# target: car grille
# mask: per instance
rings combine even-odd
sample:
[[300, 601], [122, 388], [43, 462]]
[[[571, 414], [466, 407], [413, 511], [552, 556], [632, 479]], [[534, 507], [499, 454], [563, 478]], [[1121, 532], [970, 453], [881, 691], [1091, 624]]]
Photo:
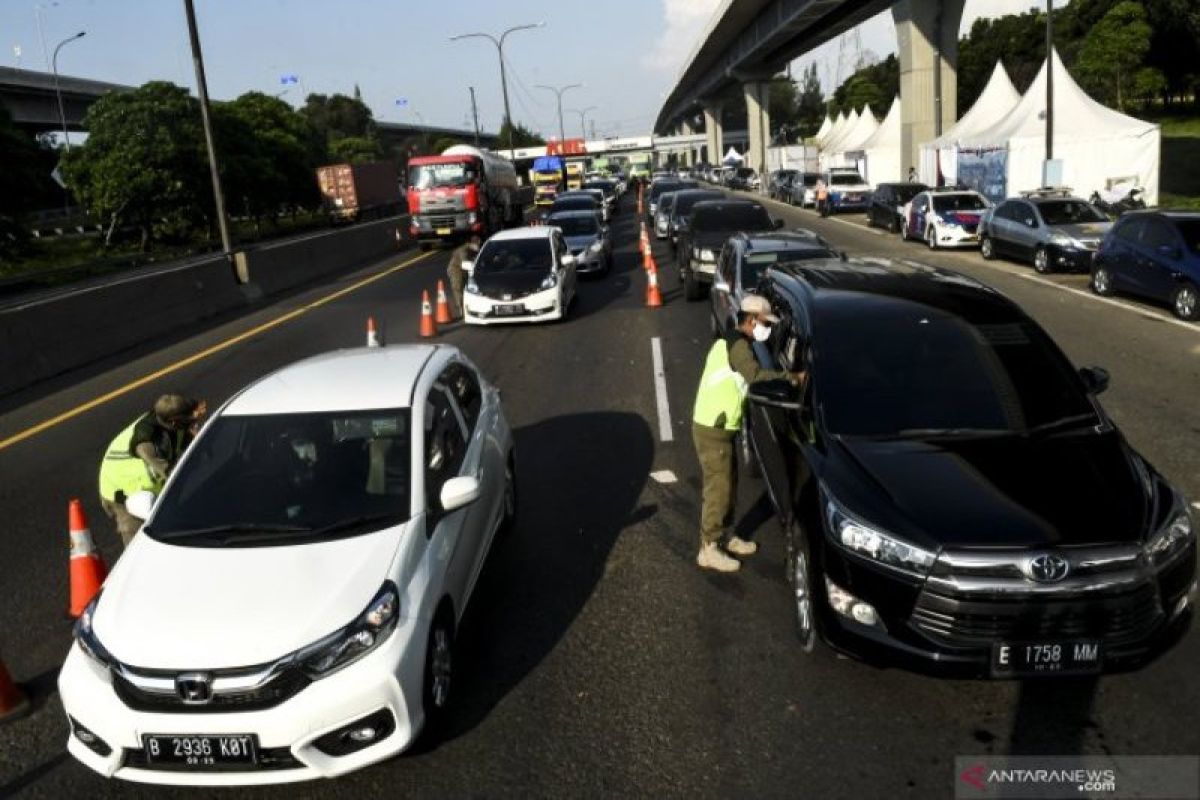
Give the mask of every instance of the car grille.
[[979, 225], [978, 223], [968, 223], [961, 226], [966, 233], [974, 234], [977, 232]]
[[452, 214], [448, 215], [439, 215], [426, 217], [431, 227], [437, 228], [454, 227], [456, 224], [456, 215]]
[[1085, 248], [1089, 250], [1096, 250], [1100, 247], [1101, 240], [1092, 238], [1093, 239], [1078, 239], [1079, 243]]
[[292, 755], [290, 748], [286, 747], [277, 748], [260, 748], [257, 752], [257, 764], [196, 767], [184, 764], [150, 764], [144, 750], [129, 748], [124, 749], [123, 766], [130, 768], [146, 770], [183, 772], [237, 772], [282, 770], [302, 768], [304, 765]]
[[[138, 686], [119, 671], [113, 673], [113, 684], [116, 694], [129, 708], [139, 711], [165, 713], [230, 713], [261, 710], [274, 707], [295, 696], [312, 682], [299, 668], [287, 667], [277, 672], [275, 676], [252, 688], [229, 692], [214, 691], [210, 701], [202, 704], [187, 704], [174, 692], [151, 691]], [[171, 672], [154, 673], [154, 677], [173, 677], [179, 673]], [[237, 673], [216, 671], [212, 674], [217, 678]]]

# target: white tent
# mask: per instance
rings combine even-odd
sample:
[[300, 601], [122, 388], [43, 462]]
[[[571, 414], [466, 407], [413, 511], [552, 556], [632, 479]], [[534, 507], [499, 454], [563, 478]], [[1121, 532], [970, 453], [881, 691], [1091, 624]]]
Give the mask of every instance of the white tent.
[[[1142, 189], [1144, 199], [1149, 206], [1158, 203], [1161, 126], [1124, 115], [1097, 102], [1086, 95], [1066, 70], [1056, 52], [1051, 52], [1054, 76], [1054, 157], [1062, 162], [1062, 184], [1073, 189], [1076, 194], [1085, 197], [1112, 184], [1134, 182]], [[1018, 105], [990, 129], [959, 139], [959, 148], [1003, 148], [1007, 150], [1006, 191], [1009, 196], [1038, 187], [1042, 181], [1042, 168], [1045, 155], [1045, 115], [1046, 63]]]
[[870, 139], [878, 129], [879, 124], [869, 105], [866, 105], [852, 128], [848, 130], [832, 150], [831, 165], [838, 166], [859, 166], [858, 162], [862, 157], [862, 148], [866, 141]]
[[992, 128], [1020, 103], [1021, 96], [1012, 83], [1001, 62], [997, 62], [989, 81], [972, 107], [951, 127], [939, 137], [921, 145], [919, 171], [921, 181], [931, 186], [937, 185], [939, 165], [944, 183], [952, 185], [957, 181], [957, 143], [963, 139], [981, 134]]
[[823, 148], [826, 143], [839, 136], [845, 128], [847, 122], [847, 118], [843, 110], [833, 121], [829, 128], [825, 130], [825, 134], [818, 133], [816, 140], [817, 146]]
[[722, 163], [727, 166], [736, 166], [740, 165], [744, 162], [744, 158], [731, 146], [723, 158]]
[[826, 137], [833, 126], [833, 122], [827, 113], [818, 131], [814, 137], [819, 141]]
[[841, 147], [841, 143], [857, 124], [859, 120], [859, 112], [853, 108], [850, 113], [845, 119], [840, 130], [836, 125], [830, 136], [821, 144], [821, 148], [824, 154], [832, 154], [840, 151]]
[[887, 115], [874, 134], [862, 146], [865, 156], [865, 173], [863, 177], [871, 184], [906, 180], [905, 168], [902, 164], [901, 151], [902, 144], [901, 133], [901, 108], [900, 99], [897, 94]]

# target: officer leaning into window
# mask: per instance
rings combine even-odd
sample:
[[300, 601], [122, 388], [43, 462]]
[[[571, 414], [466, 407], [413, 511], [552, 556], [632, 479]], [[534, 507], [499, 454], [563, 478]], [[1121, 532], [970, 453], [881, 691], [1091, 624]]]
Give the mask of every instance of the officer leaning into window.
[[155, 403], [152, 410], [140, 416], [112, 440], [105, 453], [99, 473], [99, 483], [102, 507], [107, 516], [115, 522], [123, 544], [127, 546], [144, 521], [129, 512], [125, 504], [127, 497], [139, 491], [148, 491], [159, 494], [170, 472], [194, 437], [206, 412], [206, 403], [178, 394], [163, 394]]
[[734, 438], [740, 429], [744, 403], [750, 384], [761, 381], [786, 379], [798, 385], [803, 381], [804, 372], [793, 373], [761, 369], [751, 347], [751, 341], [766, 342], [771, 336], [771, 326], [779, 322], [766, 298], [749, 294], [741, 302], [736, 329], [714, 343], [708, 354], [697, 394], [693, 417], [693, 437], [702, 473], [701, 545], [697, 560], [699, 567], [722, 572], [732, 572], [740, 569], [740, 562], [728, 555], [749, 556], [756, 552], [758, 545], [732, 534], [722, 550], [721, 542], [726, 528], [732, 526], [736, 500], [736, 467]]

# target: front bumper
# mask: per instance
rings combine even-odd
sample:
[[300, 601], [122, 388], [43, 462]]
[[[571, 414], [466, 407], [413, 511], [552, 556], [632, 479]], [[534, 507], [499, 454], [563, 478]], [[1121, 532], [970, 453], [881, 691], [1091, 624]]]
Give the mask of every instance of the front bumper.
[[959, 226], [937, 225], [934, 229], [938, 247], [976, 247], [981, 242], [977, 226], [974, 231]]
[[831, 210], [836, 212], [845, 211], [865, 211], [869, 205], [869, 196], [865, 194], [860, 195], [844, 196], [835, 194], [831, 196], [830, 205]]
[[712, 283], [715, 273], [715, 261], [703, 261], [693, 258], [689, 259], [689, 269], [693, 274], [695, 279], [703, 283]]
[[1051, 265], [1056, 268], [1063, 269], [1090, 271], [1097, 250], [1084, 248], [1068, 247], [1057, 245], [1047, 245], [1047, 255]]
[[[467, 324], [480, 325], [489, 325], [528, 322], [551, 321], [561, 319], [565, 309], [560, 284], [554, 288], [538, 291], [520, 298], [504, 300], [471, 293], [464, 293], [464, 320]], [[524, 309], [521, 313], [504, 314], [499, 311], [499, 307], [519, 305]]]
[[409, 233], [412, 239], [423, 241], [462, 237], [472, 233], [480, 233], [484, 227], [475, 212], [457, 212], [453, 213], [428, 215], [413, 215], [410, 220]]
[[607, 259], [604, 251], [583, 250], [572, 254], [576, 257], [576, 272], [582, 274], [601, 272], [607, 267]]
[[[104, 776], [145, 783], [205, 786], [257, 785], [336, 777], [390, 757], [409, 747], [425, 722], [421, 694], [424, 676], [425, 644], [428, 622], [403, 618], [385, 643], [356, 663], [311, 684], [280, 704], [264, 710], [226, 713], [153, 713], [131, 710], [115, 693], [112, 675], [73, 644], [57, 682], [66, 714], [103, 741], [110, 751], [104, 756], [69, 733], [68, 750], [78, 761]], [[203, 734], [256, 735], [261, 764], [255, 768], [237, 769], [149, 767], [141, 736], [149, 734]], [[320, 750], [316, 740], [380, 710], [392, 714], [394, 730], [376, 742], [346, 755], [334, 756]]]

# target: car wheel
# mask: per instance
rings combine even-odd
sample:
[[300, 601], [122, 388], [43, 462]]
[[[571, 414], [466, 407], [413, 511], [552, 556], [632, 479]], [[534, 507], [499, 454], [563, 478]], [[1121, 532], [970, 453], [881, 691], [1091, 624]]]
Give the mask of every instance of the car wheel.
[[792, 590], [795, 631], [802, 651], [810, 654], [815, 646], [817, 635], [816, 616], [811, 566], [808, 551], [797, 523], [793, 522], [788, 534], [786, 563], [787, 571], [787, 578]]
[[875, 227], [875, 221], [873, 212], [868, 211], [866, 214], [866, 227], [871, 228]]
[[434, 617], [427, 642], [423, 692], [423, 706], [425, 714], [425, 730], [432, 735], [436, 735], [438, 726], [444, 718], [446, 709], [450, 699], [453, 673], [453, 629], [450, 612], [444, 608]]
[[900, 221], [898, 217], [893, 216], [888, 228], [891, 233], [896, 234], [901, 232], [901, 226]]
[[694, 273], [691, 269], [685, 269], [683, 277], [685, 299], [688, 301], [699, 301], [702, 297], [702, 288]]
[[1176, 289], [1172, 298], [1172, 308], [1177, 317], [1184, 320], [1193, 321], [1200, 319], [1200, 292], [1194, 284], [1185, 282]]
[[989, 236], [985, 235], [981, 238], [980, 247], [982, 257], [986, 260], [992, 260], [995, 258], [995, 254], [993, 242]]
[[1093, 271], [1090, 286], [1093, 292], [1101, 296], [1109, 296], [1113, 294], [1111, 275], [1105, 267], [1101, 266], [1096, 266]]
[[938, 249], [937, 237], [936, 230], [933, 226], [929, 226], [926, 232], [926, 242], [930, 250], [934, 250]]
[[1037, 247], [1034, 253], [1033, 264], [1035, 271], [1041, 274], [1047, 274], [1052, 271], [1048, 254], [1046, 248], [1042, 247]]

